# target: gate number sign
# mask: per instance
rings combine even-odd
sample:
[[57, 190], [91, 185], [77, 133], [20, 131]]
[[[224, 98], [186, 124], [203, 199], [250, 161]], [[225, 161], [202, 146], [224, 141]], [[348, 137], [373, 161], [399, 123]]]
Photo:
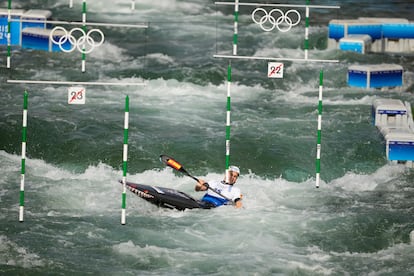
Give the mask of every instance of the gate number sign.
[[85, 104], [86, 92], [84, 87], [72, 87], [68, 88], [68, 104]]
[[283, 63], [277, 62], [269, 62], [268, 65], [268, 78], [283, 78], [283, 67], [284, 67]]

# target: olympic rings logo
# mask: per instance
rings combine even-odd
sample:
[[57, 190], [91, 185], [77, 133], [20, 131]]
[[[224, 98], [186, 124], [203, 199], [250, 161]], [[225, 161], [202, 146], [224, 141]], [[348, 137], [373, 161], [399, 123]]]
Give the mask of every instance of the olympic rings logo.
[[[103, 44], [104, 40], [104, 35], [102, 31], [98, 29], [91, 29], [86, 33], [83, 29], [79, 28], [74, 28], [69, 31], [62, 27], [58, 26], [51, 30], [50, 37], [51, 43], [58, 45], [61, 50], [66, 53], [74, 51], [76, 49], [80, 52], [84, 54], [88, 54], [92, 52], [96, 48]], [[98, 34], [93, 36], [99, 36], [100, 40], [96, 42], [92, 36], [92, 34], [96, 33]], [[58, 31], [63, 31], [63, 35], [59, 35]], [[70, 46], [63, 46], [69, 41]], [[60, 37], [56, 40], [55, 40], [54, 36]]]
[[[261, 8], [256, 8], [252, 13], [252, 20], [262, 28], [262, 30], [267, 31], [267, 32], [271, 31], [276, 27], [279, 31], [283, 32], [287, 32], [294, 26], [298, 25], [301, 19], [300, 13], [295, 10], [289, 10], [285, 13], [279, 9], [273, 9], [268, 13], [265, 9]], [[273, 17], [273, 13], [277, 13], [277, 18]], [[290, 17], [291, 14], [293, 14], [293, 18]], [[287, 26], [283, 28], [281, 26]], [[296, 21], [295, 19], [296, 16]]]

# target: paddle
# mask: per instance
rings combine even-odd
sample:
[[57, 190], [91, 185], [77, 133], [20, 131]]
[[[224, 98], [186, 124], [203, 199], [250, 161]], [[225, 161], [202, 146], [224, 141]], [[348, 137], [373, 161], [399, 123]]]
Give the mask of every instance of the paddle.
[[[199, 182], [199, 179], [195, 177], [185, 170], [183, 166], [177, 161], [171, 157], [166, 155], [160, 155], [160, 161], [166, 165], [182, 173], [183, 173], [192, 178], [196, 181]], [[208, 186], [207, 187], [207, 188], [219, 195], [225, 199], [229, 201], [233, 204], [234, 204], [234, 201], [231, 199], [225, 196]]]

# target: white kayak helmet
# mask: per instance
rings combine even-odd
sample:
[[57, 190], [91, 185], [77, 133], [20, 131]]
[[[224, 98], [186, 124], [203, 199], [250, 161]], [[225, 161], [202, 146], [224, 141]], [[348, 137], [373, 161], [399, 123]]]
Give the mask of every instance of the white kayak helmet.
[[236, 166], [229, 166], [229, 171], [237, 172], [240, 176], [240, 169]]

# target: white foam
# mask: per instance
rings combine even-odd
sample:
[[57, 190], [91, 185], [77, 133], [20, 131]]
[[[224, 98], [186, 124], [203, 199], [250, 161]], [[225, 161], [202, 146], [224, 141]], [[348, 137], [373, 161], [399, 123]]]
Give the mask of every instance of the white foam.
[[[334, 180], [329, 184], [341, 188], [348, 191], [373, 191], [379, 186], [385, 185], [392, 180], [400, 176], [405, 170], [404, 166], [400, 165], [385, 165], [372, 174], [360, 174], [349, 172], [344, 175], [344, 176]], [[387, 189], [393, 189], [393, 187], [388, 186]]]
[[115, 252], [121, 255], [130, 256], [136, 258], [142, 264], [150, 265], [155, 259], [159, 261], [161, 260], [165, 262], [166, 261], [170, 260], [170, 253], [168, 249], [164, 247], [160, 247], [151, 245], [139, 246], [141, 245], [136, 245], [133, 241], [129, 240], [129, 241], [117, 244], [112, 247]]
[[27, 249], [25, 247], [19, 246], [19, 244], [11, 240], [6, 236], [0, 234], [0, 264], [2, 265], [15, 266], [30, 269], [28, 268], [43, 267], [47, 264], [39, 256], [38, 254], [31, 252]]

